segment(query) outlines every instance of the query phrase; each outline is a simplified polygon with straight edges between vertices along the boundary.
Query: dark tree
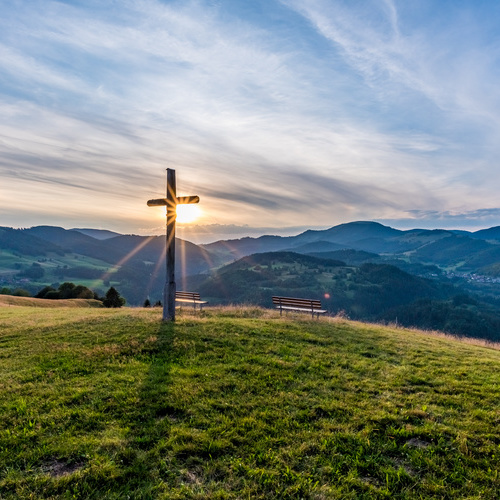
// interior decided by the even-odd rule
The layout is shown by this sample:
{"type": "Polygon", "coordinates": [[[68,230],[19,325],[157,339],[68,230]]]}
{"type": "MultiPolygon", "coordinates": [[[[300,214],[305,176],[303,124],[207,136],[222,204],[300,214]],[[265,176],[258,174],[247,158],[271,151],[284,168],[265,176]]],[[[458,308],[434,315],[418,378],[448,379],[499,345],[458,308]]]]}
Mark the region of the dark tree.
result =
{"type": "Polygon", "coordinates": [[[72,291],[72,296],[73,298],[86,299],[90,299],[94,298],[94,292],[88,288],[82,285],[77,285],[72,291]]]}
{"type": "Polygon", "coordinates": [[[57,290],[52,286],[47,286],[41,289],[35,296],[36,298],[57,299],[89,299],[96,298],[96,294],[88,288],[82,285],[75,285],[74,283],[66,282],[60,285],[59,285],[57,290]]]}
{"type": "Polygon", "coordinates": [[[47,293],[51,292],[56,291],[52,286],[46,286],[40,290],[35,296],[35,298],[46,298],[47,293]]]}
{"type": "Polygon", "coordinates": [[[104,306],[110,308],[117,308],[122,307],[125,303],[125,299],[121,297],[118,291],[114,287],[110,287],[105,296],[103,303],[104,306]]]}
{"type": "Polygon", "coordinates": [[[76,285],[70,282],[66,282],[60,285],[58,290],[60,295],[60,298],[63,299],[73,298],[73,291],[76,285]]]}

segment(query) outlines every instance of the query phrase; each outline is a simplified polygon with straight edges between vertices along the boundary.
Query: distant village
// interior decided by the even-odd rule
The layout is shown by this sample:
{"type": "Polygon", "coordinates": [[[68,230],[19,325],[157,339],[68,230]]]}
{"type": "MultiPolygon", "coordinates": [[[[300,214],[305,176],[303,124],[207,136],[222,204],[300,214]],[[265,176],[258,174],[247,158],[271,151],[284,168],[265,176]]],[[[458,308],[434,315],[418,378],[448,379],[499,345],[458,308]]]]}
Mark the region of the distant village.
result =
{"type": "Polygon", "coordinates": [[[446,277],[453,278],[460,278],[465,280],[469,282],[484,283],[500,283],[500,277],[497,277],[482,275],[475,273],[463,273],[449,272],[446,277]]]}

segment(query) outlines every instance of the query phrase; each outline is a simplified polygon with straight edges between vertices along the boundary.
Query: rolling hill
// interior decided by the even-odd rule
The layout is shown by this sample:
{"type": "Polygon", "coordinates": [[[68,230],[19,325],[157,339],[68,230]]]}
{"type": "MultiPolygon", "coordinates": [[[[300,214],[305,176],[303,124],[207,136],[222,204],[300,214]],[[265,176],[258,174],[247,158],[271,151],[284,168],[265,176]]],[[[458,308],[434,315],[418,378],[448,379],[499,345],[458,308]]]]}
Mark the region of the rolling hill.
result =
{"type": "Polygon", "coordinates": [[[254,308],[209,308],[198,316],[182,310],[175,324],[162,324],[159,309],[47,309],[27,307],[0,307],[2,362],[0,366],[0,498],[7,500],[26,498],[83,498],[91,500],[129,498],[215,499],[354,498],[414,500],[421,499],[497,499],[500,493],[498,419],[500,351],[421,332],[351,322],[334,318],[308,319],[280,318],[278,312],[254,308]]]}
{"type": "Polygon", "coordinates": [[[94,238],[100,240],[108,239],[113,237],[120,236],[120,234],[112,231],[99,229],[85,228],[73,228],[72,231],[76,231],[94,238]]]}
{"type": "Polygon", "coordinates": [[[5,227],[0,227],[0,250],[10,250],[21,255],[36,256],[44,255],[51,253],[63,255],[64,251],[58,246],[46,240],[41,239],[26,232],[26,230],[16,229],[5,227]]]}
{"type": "Polygon", "coordinates": [[[103,304],[101,301],[93,299],[70,299],[52,300],[27,297],[22,297],[7,295],[0,295],[0,307],[25,307],[48,308],[102,308],[103,304]]]}
{"type": "Polygon", "coordinates": [[[293,237],[265,236],[258,238],[246,238],[217,242],[202,246],[211,252],[226,256],[227,261],[256,253],[286,250],[302,253],[330,252],[345,249],[361,251],[379,255],[395,264],[398,258],[402,262],[427,265],[437,265],[445,269],[452,269],[459,272],[468,273],[474,272],[500,276],[494,264],[500,262],[500,240],[496,236],[500,233],[497,227],[470,233],[465,231],[429,230],[414,229],[406,231],[397,230],[378,223],[361,221],[344,224],[325,230],[315,231],[310,230],[293,237]]]}
{"type": "Polygon", "coordinates": [[[479,230],[475,232],[471,233],[471,237],[480,239],[489,240],[495,240],[500,241],[500,226],[495,226],[497,227],[493,227],[486,229],[479,230]]]}
{"type": "MultiPolygon", "coordinates": [[[[271,290],[282,295],[330,295],[328,307],[333,311],[344,310],[353,318],[386,321],[417,321],[407,308],[412,307],[424,316],[435,316],[438,309],[441,321],[414,324],[420,326],[451,329],[454,333],[463,333],[468,328],[478,334],[478,329],[471,326],[475,322],[484,329],[483,337],[490,338],[500,315],[500,240],[495,239],[499,228],[474,232],[418,229],[401,231],[373,222],[359,221],[320,231],[311,230],[291,237],[267,236],[215,242],[207,245],[197,245],[177,239],[177,289],[193,289],[201,292],[215,302],[250,302],[267,306],[271,290]],[[271,277],[250,267],[245,269],[230,265],[241,258],[252,256],[251,260],[258,260],[256,255],[270,252],[301,254],[312,258],[341,261],[343,272],[322,272],[319,261],[309,260],[302,273],[271,277]],[[452,302],[453,295],[471,295],[475,304],[456,304],[452,302]],[[368,270],[367,264],[379,265],[377,274],[368,270]],[[430,308],[422,303],[423,299],[433,301],[430,308]]],[[[47,225],[21,230],[0,227],[0,289],[23,288],[34,294],[44,286],[70,281],[89,287],[102,295],[109,286],[116,286],[129,305],[142,305],[147,298],[154,302],[162,298],[165,272],[164,236],[117,235],[103,230],[67,230],[47,225]]]]}
{"type": "MultiPolygon", "coordinates": [[[[148,296],[161,297],[164,284],[165,268],[165,237],[155,236],[120,235],[99,239],[79,231],[50,226],[37,226],[32,228],[21,230],[15,230],[11,228],[0,228],[0,287],[23,288],[34,294],[44,286],[70,281],[85,285],[102,294],[111,285],[117,286],[130,305],[141,305],[148,296]]],[[[179,277],[206,272],[220,263],[220,257],[211,254],[205,249],[192,243],[177,239],[176,273],[179,277]]]]}
{"type": "Polygon", "coordinates": [[[474,298],[456,286],[433,279],[427,279],[404,272],[399,268],[379,261],[362,263],[358,265],[347,264],[339,260],[327,259],[290,252],[272,252],[251,255],[218,269],[209,275],[188,278],[188,287],[195,289],[212,304],[253,304],[272,308],[272,295],[320,299],[323,307],[332,314],[342,314],[354,319],[402,324],[406,326],[440,330],[454,334],[500,342],[500,311],[498,307],[474,298]]]}

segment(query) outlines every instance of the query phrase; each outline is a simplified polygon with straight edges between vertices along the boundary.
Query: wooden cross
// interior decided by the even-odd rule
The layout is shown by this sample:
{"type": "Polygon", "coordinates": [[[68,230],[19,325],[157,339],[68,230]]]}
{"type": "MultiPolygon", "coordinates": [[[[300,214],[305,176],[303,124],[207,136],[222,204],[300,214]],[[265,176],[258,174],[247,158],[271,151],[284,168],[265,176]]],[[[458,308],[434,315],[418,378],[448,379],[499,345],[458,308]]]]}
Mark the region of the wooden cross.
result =
{"type": "Polygon", "coordinates": [[[175,234],[176,206],[179,204],[199,203],[199,196],[191,196],[177,197],[176,192],[176,185],[175,170],[171,169],[167,169],[167,179],[166,198],[148,200],[147,206],[166,206],[166,278],[164,290],[163,321],[175,321],[175,297],[176,293],[175,272],[175,234]]]}

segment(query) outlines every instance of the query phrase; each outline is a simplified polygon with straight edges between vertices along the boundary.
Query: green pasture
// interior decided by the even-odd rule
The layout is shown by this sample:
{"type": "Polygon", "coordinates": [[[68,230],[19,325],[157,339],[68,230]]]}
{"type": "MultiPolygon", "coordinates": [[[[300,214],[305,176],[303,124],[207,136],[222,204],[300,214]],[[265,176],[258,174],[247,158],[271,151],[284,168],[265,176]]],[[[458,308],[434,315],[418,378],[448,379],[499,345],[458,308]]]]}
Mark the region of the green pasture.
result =
{"type": "MultiPolygon", "coordinates": [[[[104,290],[107,285],[103,281],[112,282],[114,272],[116,272],[116,268],[103,261],[86,256],[68,253],[64,255],[50,254],[45,257],[40,257],[20,256],[8,250],[0,250],[0,280],[5,280],[14,278],[23,279],[19,274],[31,267],[34,263],[40,265],[44,272],[43,278],[37,279],[29,278],[29,287],[35,289],[41,289],[48,284],[67,281],[72,282],[76,282],[93,290],[96,289],[104,290]],[[70,270],[74,268],[84,268],[98,272],[98,277],[88,279],[72,275],[70,270]]],[[[23,287],[22,283],[19,283],[12,288],[23,287]]]]}
{"type": "Polygon", "coordinates": [[[198,315],[183,308],[175,324],[162,324],[160,309],[51,309],[0,306],[0,498],[163,499],[498,499],[500,495],[500,351],[425,333],[324,318],[313,321],[303,316],[280,317],[276,312],[255,308],[210,308],[198,315]]]}

